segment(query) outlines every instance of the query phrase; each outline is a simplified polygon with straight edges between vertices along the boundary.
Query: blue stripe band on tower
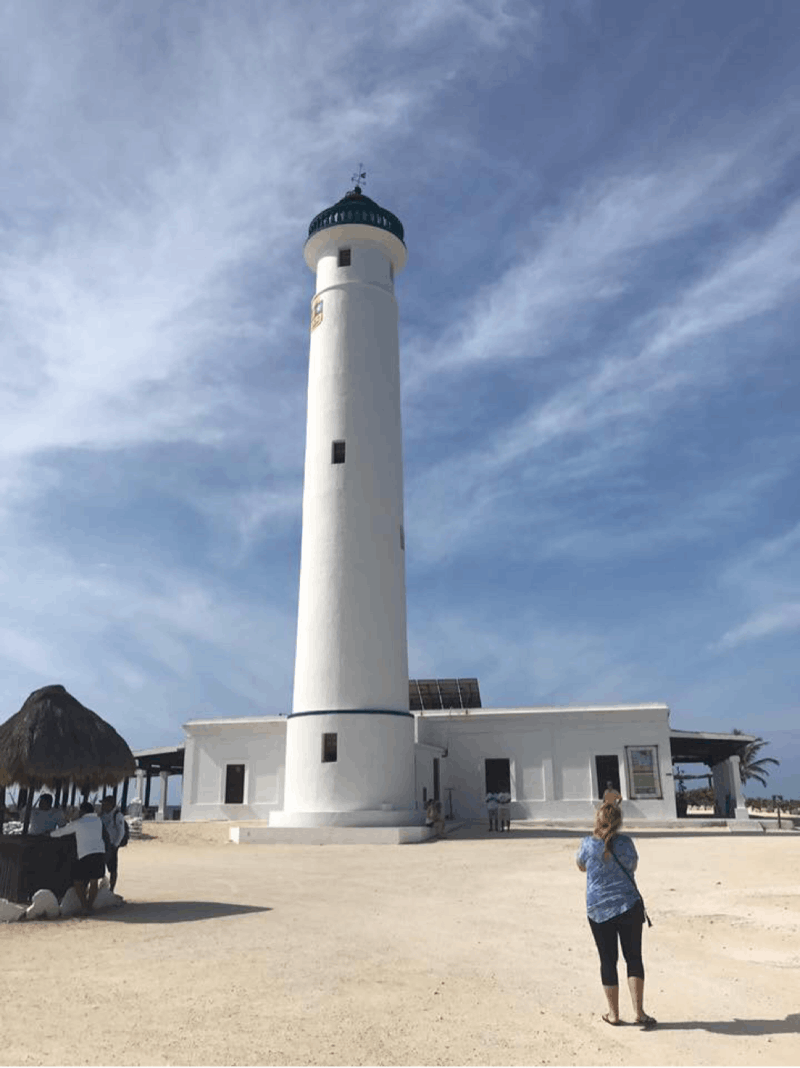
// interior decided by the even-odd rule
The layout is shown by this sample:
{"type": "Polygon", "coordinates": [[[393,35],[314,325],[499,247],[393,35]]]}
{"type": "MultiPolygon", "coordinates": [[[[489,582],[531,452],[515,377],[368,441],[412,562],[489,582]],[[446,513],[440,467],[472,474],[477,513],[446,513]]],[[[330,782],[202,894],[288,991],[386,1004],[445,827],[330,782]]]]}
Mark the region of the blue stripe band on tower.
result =
{"type": "Polygon", "coordinates": [[[347,715],[387,715],[414,718],[413,713],[404,711],[377,709],[328,709],[330,710],[308,711],[292,713],[286,719],[306,716],[347,715]]]}

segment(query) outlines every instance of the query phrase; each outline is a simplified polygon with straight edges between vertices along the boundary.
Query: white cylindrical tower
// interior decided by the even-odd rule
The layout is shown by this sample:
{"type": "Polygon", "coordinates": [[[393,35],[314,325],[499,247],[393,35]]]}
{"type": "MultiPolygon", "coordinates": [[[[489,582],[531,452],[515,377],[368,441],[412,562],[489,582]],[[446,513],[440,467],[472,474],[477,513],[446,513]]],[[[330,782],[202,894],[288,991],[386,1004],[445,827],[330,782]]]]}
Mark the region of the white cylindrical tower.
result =
{"type": "Polygon", "coordinates": [[[274,826],[394,826],[423,822],[414,805],[414,719],[409,710],[404,551],[402,446],[397,305],[394,294],[394,277],[407,261],[401,222],[356,188],[312,221],[304,251],[306,262],[317,278],[312,306],[298,622],[293,709],[287,724],[284,809],[270,816],[274,826]]]}

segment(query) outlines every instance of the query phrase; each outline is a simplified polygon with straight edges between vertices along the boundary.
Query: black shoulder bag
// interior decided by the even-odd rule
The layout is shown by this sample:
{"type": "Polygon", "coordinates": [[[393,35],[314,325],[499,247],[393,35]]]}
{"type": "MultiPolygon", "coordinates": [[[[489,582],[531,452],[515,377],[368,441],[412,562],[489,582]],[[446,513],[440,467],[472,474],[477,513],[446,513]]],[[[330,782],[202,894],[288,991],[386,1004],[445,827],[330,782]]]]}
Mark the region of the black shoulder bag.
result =
{"type": "Polygon", "coordinates": [[[617,864],[626,876],[633,886],[642,904],[644,916],[647,923],[648,927],[652,927],[652,923],[647,912],[644,901],[633,876],[618,859],[613,851],[613,839],[608,844],[609,851],[617,864]]]}

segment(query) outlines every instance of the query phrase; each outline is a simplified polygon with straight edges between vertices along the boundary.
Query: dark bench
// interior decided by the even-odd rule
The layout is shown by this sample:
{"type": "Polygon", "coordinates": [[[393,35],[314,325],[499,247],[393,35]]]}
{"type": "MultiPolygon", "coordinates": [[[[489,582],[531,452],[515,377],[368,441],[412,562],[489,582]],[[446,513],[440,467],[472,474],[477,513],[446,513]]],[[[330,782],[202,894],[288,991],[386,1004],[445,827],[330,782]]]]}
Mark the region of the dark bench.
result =
{"type": "Polygon", "coordinates": [[[53,838],[48,835],[29,836],[15,835],[0,835],[0,898],[20,904],[28,904],[33,894],[40,889],[50,889],[59,900],[73,883],[72,875],[74,863],[77,857],[75,835],[53,838]]]}

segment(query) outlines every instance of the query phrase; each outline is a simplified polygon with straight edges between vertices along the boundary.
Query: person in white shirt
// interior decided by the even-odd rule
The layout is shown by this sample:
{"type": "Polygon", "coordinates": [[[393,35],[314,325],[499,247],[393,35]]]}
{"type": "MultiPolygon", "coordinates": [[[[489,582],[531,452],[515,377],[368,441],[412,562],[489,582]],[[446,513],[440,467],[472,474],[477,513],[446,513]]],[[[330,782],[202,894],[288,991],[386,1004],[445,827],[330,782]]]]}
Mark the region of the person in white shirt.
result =
{"type": "Polygon", "coordinates": [[[47,834],[56,828],[64,825],[66,821],[61,811],[52,807],[53,797],[48,793],[42,793],[39,798],[36,808],[32,810],[29,828],[29,835],[40,835],[47,834]]]}
{"type": "Polygon", "coordinates": [[[105,864],[108,870],[110,889],[114,890],[117,881],[118,871],[118,851],[125,832],[125,820],[120,810],[116,807],[114,797],[108,796],[102,800],[100,818],[106,831],[107,841],[105,853],[105,864]]]}
{"type": "Polygon", "coordinates": [[[499,832],[506,830],[510,832],[510,807],[511,795],[508,793],[499,793],[497,798],[499,805],[498,814],[499,832]]]}
{"type": "Polygon", "coordinates": [[[85,912],[91,911],[98,891],[99,880],[103,878],[105,871],[105,845],[103,835],[103,827],[100,817],[96,815],[90,802],[84,800],[80,806],[78,819],[49,833],[51,837],[60,837],[71,834],[76,836],[77,859],[73,872],[73,884],[85,912]]]}
{"type": "Polygon", "coordinates": [[[492,792],[486,794],[486,805],[489,822],[489,831],[498,830],[498,803],[497,796],[492,792]]]}

